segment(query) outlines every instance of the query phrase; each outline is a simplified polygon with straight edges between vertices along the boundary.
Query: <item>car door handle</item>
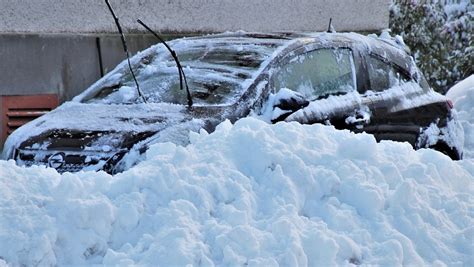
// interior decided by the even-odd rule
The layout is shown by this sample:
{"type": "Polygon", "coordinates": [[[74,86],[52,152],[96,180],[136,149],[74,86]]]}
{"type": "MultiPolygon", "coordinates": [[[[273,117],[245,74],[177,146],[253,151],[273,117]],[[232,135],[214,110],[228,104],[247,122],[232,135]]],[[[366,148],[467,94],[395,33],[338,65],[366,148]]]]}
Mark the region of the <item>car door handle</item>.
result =
{"type": "Polygon", "coordinates": [[[371,119],[370,113],[361,111],[358,111],[352,115],[346,117],[345,119],[345,123],[348,125],[352,125],[356,127],[357,128],[361,128],[365,125],[369,124],[371,119]]]}

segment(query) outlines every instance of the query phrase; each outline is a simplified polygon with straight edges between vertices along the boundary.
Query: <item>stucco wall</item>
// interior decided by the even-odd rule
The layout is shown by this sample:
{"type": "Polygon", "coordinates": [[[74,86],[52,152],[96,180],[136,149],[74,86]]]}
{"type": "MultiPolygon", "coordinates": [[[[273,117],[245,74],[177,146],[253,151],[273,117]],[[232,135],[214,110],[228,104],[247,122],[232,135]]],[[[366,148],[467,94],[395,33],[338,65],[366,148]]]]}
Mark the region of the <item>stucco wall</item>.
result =
{"type": "MultiPolygon", "coordinates": [[[[336,31],[376,31],[388,27],[389,0],[231,0],[110,0],[127,31],[142,31],[141,27],[135,22],[138,17],[154,29],[164,32],[216,32],[237,30],[256,31],[319,31],[327,29],[329,18],[332,17],[336,31]]],[[[14,32],[29,33],[104,33],[115,32],[113,21],[103,0],[0,0],[0,33],[10,33],[14,32]]]]}

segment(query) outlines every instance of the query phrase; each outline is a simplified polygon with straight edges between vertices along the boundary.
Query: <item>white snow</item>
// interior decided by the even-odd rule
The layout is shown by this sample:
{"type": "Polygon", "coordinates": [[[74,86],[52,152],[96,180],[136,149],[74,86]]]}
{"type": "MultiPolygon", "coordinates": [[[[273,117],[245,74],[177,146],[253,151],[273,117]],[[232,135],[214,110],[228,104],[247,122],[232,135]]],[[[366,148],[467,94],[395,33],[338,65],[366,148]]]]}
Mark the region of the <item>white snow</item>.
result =
{"type": "Polygon", "coordinates": [[[349,116],[345,119],[345,123],[349,125],[352,124],[356,126],[356,128],[361,129],[363,128],[363,124],[369,124],[372,116],[370,109],[366,106],[365,106],[358,110],[355,110],[355,112],[353,115],[349,116]]]}
{"type": "Polygon", "coordinates": [[[474,158],[474,91],[474,74],[468,77],[451,88],[447,93],[447,97],[453,101],[455,109],[458,111],[458,117],[464,129],[465,134],[464,149],[464,156],[468,158],[474,158]]]}
{"type": "Polygon", "coordinates": [[[115,176],[104,173],[86,172],[58,174],[54,169],[39,167],[17,167],[13,161],[0,161],[0,265],[26,266],[103,264],[107,265],[214,266],[244,265],[253,266],[276,266],[393,265],[474,266],[474,159],[453,161],[443,154],[429,149],[413,150],[409,144],[386,141],[377,143],[371,135],[337,131],[332,126],[298,124],[294,122],[271,125],[255,118],[245,118],[234,123],[224,122],[211,134],[204,132],[191,134],[191,144],[185,147],[167,143],[154,144],[146,154],[147,159],[129,170],[115,176]]]}

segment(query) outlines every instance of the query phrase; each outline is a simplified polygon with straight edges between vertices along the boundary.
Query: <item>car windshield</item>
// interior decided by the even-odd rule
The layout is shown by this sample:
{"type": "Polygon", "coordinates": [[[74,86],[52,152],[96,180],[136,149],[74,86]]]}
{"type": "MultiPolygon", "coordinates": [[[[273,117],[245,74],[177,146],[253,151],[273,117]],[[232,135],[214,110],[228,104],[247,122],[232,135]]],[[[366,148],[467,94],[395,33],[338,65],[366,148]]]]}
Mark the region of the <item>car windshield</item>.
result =
{"type": "MultiPolygon", "coordinates": [[[[170,42],[170,46],[175,50],[183,67],[192,96],[195,105],[229,105],[235,103],[245,91],[245,80],[254,78],[256,72],[265,60],[269,58],[282,41],[280,40],[248,38],[239,38],[233,38],[181,39],[170,42]]],[[[161,43],[152,47],[132,58],[132,65],[141,90],[148,102],[157,103],[164,103],[187,104],[186,89],[181,90],[178,71],[175,62],[161,43]]],[[[89,94],[81,101],[87,103],[124,104],[141,103],[135,84],[127,65],[123,62],[117,68],[94,85],[88,90],[89,94]]]]}

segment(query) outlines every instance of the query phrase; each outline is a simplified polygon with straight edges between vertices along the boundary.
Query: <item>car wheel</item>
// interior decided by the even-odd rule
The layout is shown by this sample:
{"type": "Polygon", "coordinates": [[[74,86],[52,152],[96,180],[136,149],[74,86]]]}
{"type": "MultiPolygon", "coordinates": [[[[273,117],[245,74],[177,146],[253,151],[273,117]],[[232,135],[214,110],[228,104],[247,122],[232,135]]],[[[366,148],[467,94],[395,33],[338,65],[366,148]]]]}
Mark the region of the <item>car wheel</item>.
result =
{"type": "Polygon", "coordinates": [[[429,147],[436,150],[448,156],[453,160],[460,160],[462,159],[462,155],[454,148],[452,148],[445,143],[443,142],[438,142],[436,145],[429,147]]]}

